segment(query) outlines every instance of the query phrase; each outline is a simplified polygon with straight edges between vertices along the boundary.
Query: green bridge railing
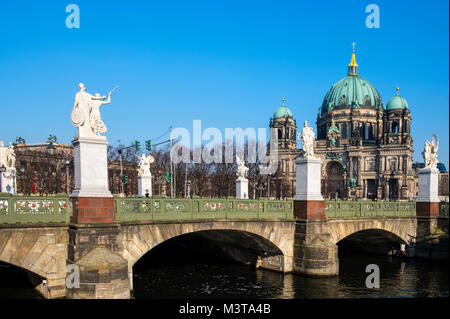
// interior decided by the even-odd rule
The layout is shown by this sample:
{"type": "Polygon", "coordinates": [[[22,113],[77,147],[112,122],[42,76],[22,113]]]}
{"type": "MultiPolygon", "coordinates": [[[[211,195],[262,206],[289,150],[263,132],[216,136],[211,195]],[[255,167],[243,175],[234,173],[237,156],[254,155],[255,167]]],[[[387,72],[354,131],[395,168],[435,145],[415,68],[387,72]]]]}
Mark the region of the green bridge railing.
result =
{"type": "Polygon", "coordinates": [[[352,201],[330,200],[326,200],[326,217],[329,218],[363,217],[380,217],[384,216],[391,217],[405,217],[416,216],[416,202],[400,202],[366,201],[352,201]]]}
{"type": "MultiPolygon", "coordinates": [[[[261,219],[280,218],[293,218],[293,200],[270,200],[266,199],[252,200],[205,198],[172,199],[168,198],[115,198],[115,209],[116,217],[119,222],[124,221],[211,219],[226,219],[249,218],[261,219]]],[[[0,193],[0,224],[31,223],[69,223],[69,197],[65,196],[33,197],[24,197],[4,196],[0,193]]],[[[416,216],[416,202],[390,202],[356,201],[326,200],[326,217],[331,219],[336,218],[373,217],[405,217],[416,216]]],[[[449,202],[440,202],[440,217],[449,218],[449,202]]]]}
{"type": "Polygon", "coordinates": [[[3,197],[0,197],[0,224],[29,223],[69,223],[69,197],[65,196],[33,197],[15,197],[11,196],[3,197]]]}
{"type": "Polygon", "coordinates": [[[265,199],[253,200],[249,199],[243,200],[238,199],[198,198],[175,199],[169,198],[115,198],[116,220],[121,221],[148,220],[170,220],[209,219],[226,219],[249,218],[263,219],[278,218],[293,218],[293,200],[269,200],[265,199]]]}

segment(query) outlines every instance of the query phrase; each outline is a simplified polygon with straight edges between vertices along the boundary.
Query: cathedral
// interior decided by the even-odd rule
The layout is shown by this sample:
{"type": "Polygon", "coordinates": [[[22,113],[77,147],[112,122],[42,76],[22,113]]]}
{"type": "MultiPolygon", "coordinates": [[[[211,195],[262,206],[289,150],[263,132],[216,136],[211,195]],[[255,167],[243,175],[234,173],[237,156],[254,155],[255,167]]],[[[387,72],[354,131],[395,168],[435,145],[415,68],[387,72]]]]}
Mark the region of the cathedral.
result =
{"type": "MultiPolygon", "coordinates": [[[[368,81],[360,76],[353,46],[351,61],[348,67],[347,76],[335,83],[326,94],[322,104],[317,113],[316,127],[315,156],[322,160],[322,193],[325,198],[355,199],[360,198],[383,200],[408,200],[416,197],[416,182],[413,167],[413,141],[410,133],[412,117],[406,100],[399,95],[399,88],[385,107],[376,88],[368,81]]],[[[277,173],[271,177],[270,188],[270,195],[277,197],[292,197],[295,193],[295,158],[301,154],[303,150],[297,149],[297,126],[291,110],[286,106],[283,99],[282,104],[274,113],[268,125],[278,131],[278,158],[279,164],[277,173]]]]}

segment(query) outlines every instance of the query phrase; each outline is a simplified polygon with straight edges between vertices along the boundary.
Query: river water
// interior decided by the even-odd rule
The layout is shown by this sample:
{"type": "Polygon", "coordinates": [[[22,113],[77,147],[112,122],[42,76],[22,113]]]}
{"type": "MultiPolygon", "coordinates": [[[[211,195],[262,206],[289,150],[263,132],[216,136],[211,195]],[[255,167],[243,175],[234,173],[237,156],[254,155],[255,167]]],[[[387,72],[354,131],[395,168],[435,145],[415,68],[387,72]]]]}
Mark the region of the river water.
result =
{"type": "Polygon", "coordinates": [[[182,299],[193,298],[283,298],[287,299],[296,298],[387,298],[416,297],[449,297],[449,266],[448,261],[438,261],[414,259],[408,259],[363,253],[343,252],[340,256],[340,269],[339,276],[327,278],[314,278],[293,274],[284,274],[261,269],[255,269],[250,266],[220,262],[212,263],[196,262],[150,267],[145,267],[134,271],[134,298],[138,299],[145,298],[178,298],[182,299]],[[380,272],[380,289],[370,289],[366,287],[366,277],[370,274],[365,271],[367,264],[375,264],[379,266],[380,272]]]}
{"type": "MultiPolygon", "coordinates": [[[[255,269],[250,266],[218,260],[212,262],[202,259],[187,260],[182,257],[183,263],[176,262],[177,259],[156,262],[142,263],[134,270],[134,286],[133,297],[137,299],[154,299],[167,298],[171,299],[214,298],[352,298],[449,297],[449,261],[438,261],[415,259],[408,259],[363,253],[347,252],[340,252],[340,276],[328,278],[312,278],[294,274],[283,274],[261,269],[255,269]],[[365,282],[368,275],[365,271],[367,264],[377,264],[380,269],[380,289],[370,289],[366,287],[365,282]]],[[[27,282],[27,277],[18,267],[11,267],[6,264],[0,264],[0,299],[11,298],[41,298],[27,282]]]]}

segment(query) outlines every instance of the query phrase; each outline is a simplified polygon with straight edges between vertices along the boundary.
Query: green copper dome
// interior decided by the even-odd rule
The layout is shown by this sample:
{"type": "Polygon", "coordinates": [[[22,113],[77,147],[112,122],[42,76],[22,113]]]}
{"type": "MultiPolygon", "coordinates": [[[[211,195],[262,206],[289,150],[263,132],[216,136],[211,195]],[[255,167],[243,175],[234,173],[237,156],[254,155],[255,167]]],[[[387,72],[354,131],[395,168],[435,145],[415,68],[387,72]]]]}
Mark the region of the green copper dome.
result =
{"type": "Polygon", "coordinates": [[[291,111],[288,107],[285,106],[284,102],[284,98],[281,100],[283,101],[282,105],[277,108],[273,114],[273,119],[284,118],[293,118],[293,115],[291,111]]]}
{"type": "Polygon", "coordinates": [[[350,75],[335,83],[327,93],[322,104],[321,115],[336,108],[373,108],[377,109],[382,108],[382,100],[376,88],[367,80],[357,75],[350,75]]]}
{"type": "Polygon", "coordinates": [[[389,101],[387,105],[386,110],[402,109],[406,109],[408,108],[408,104],[406,100],[398,94],[398,87],[397,90],[397,95],[393,96],[389,101]]]}
{"type": "Polygon", "coordinates": [[[351,62],[348,66],[348,73],[346,77],[335,83],[327,93],[324,99],[319,115],[323,114],[334,109],[355,108],[369,108],[380,109],[383,107],[381,98],[375,87],[368,81],[358,75],[358,70],[359,66],[356,62],[354,48],[355,43],[353,43],[353,50],[351,62]]]}

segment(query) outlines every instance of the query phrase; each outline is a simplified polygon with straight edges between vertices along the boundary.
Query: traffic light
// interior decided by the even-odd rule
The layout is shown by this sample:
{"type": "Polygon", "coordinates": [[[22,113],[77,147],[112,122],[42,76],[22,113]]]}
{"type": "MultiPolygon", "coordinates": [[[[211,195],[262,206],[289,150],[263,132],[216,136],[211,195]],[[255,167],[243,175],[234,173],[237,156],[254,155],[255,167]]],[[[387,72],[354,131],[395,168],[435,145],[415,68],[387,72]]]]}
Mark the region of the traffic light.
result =
{"type": "Polygon", "coordinates": [[[152,140],[147,140],[145,141],[146,149],[146,150],[150,152],[152,150],[151,141],[152,140]]]}
{"type": "Polygon", "coordinates": [[[140,149],[140,142],[136,140],[135,143],[135,147],[136,151],[139,151],[140,149]]]}
{"type": "Polygon", "coordinates": [[[128,176],[127,175],[123,175],[121,179],[122,179],[122,183],[125,184],[129,183],[128,182],[128,176]]]}
{"type": "Polygon", "coordinates": [[[168,183],[171,179],[171,175],[169,171],[166,171],[165,174],[165,179],[168,183]]]}

